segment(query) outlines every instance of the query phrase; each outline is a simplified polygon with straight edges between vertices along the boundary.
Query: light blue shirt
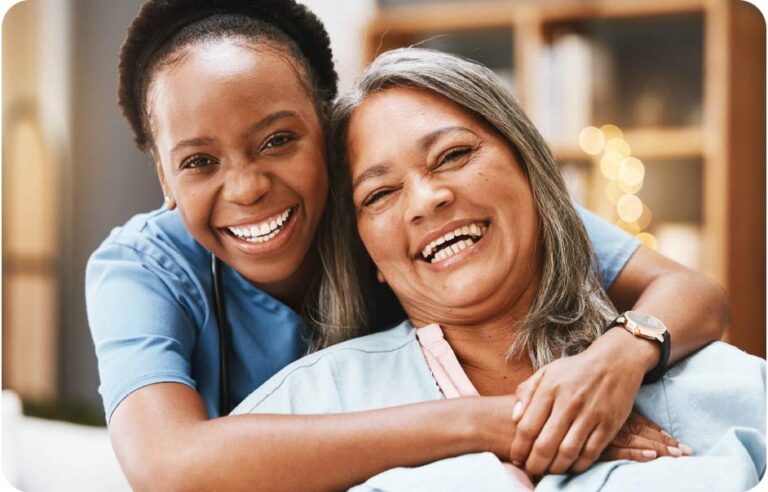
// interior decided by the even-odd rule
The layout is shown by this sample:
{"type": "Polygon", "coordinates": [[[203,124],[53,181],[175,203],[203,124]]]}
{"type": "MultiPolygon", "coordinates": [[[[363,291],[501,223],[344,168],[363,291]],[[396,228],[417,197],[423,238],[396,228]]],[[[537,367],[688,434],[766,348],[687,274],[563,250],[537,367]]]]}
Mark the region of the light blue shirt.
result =
{"type": "MultiPolygon", "coordinates": [[[[218,416],[219,372],[219,350],[218,331],[213,309],[211,256],[188,232],[178,211],[161,210],[139,215],[114,230],[90,258],[86,273],[86,294],[88,317],[99,366],[100,390],[108,422],[117,405],[130,393],[146,385],[162,382],[176,382],[192,386],[202,395],[210,418],[218,416]]],[[[230,371],[232,403],[237,403],[279,370],[306,353],[305,328],[301,320],[290,308],[253,286],[235,271],[225,265],[222,269],[223,296],[233,349],[230,371]]],[[[639,245],[636,239],[584,210],[579,209],[597,256],[604,288],[608,288],[639,245]]]]}
{"type": "MultiPolygon", "coordinates": [[[[547,475],[537,486],[536,490],[551,491],[566,489],[581,491],[613,490],[662,491],[744,491],[756,485],[765,472],[765,361],[746,354],[727,344],[715,342],[670,368],[659,382],[641,387],[634,408],[693,449],[693,457],[662,458],[643,464],[625,460],[599,463],[578,476],[547,475]]],[[[232,413],[309,414],[363,411],[443,398],[424,357],[412,324],[406,321],[393,329],[345,342],[302,358],[286,367],[244,400],[232,413]]],[[[374,477],[354,489],[361,491],[383,491],[510,490],[514,485],[496,457],[489,453],[478,453],[439,461],[422,467],[393,469],[374,477]]]]}

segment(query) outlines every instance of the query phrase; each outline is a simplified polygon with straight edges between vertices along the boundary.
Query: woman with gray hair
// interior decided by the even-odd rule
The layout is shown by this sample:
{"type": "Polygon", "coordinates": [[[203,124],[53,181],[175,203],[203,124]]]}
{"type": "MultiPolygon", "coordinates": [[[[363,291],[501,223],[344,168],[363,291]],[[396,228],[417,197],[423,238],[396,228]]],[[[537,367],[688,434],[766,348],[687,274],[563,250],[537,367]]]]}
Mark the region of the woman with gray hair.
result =
{"type": "MultiPolygon", "coordinates": [[[[686,470],[700,469],[693,480],[714,480],[727,468],[726,485],[753,485],[764,469],[764,363],[723,344],[713,344],[663,375],[664,359],[645,379],[662,379],[639,390],[643,374],[621,374],[622,362],[616,360],[617,380],[594,374],[586,347],[609,338],[633,351],[657,344],[668,351],[670,342],[663,325],[632,311],[616,317],[598,284],[590,244],[549,150],[507,90],[489,69],[454,56],[422,49],[404,49],[383,54],[367,69],[352,92],[337,101],[331,123],[339,162],[331,168],[332,226],[320,249],[335,285],[344,286],[357,305],[365,305],[365,262],[374,265],[377,278],[391,288],[410,318],[391,330],[346,342],[301,359],[274,376],[236,409],[236,413],[323,413],[365,410],[443,398],[519,394],[521,403],[513,411],[518,424],[511,450],[489,441],[488,449],[504,460],[523,465],[529,475],[585,471],[598,456],[647,461],[657,457],[691,455],[686,445],[656,446],[665,439],[659,428],[638,415],[616,436],[633,408],[694,446],[697,457],[655,460],[640,467],[616,461],[594,467],[576,483],[595,490],[609,478],[616,487],[637,483],[680,486],[686,470]],[[573,376],[594,386],[609,385],[618,398],[595,401],[589,389],[571,395],[551,391],[552,380],[561,377],[560,366],[584,368],[573,376]],[[625,430],[641,420],[646,430],[635,436],[625,430]],[[688,398],[697,398],[697,407],[687,409],[688,398]],[[714,381],[703,394],[702,382],[714,381]],[[627,330],[609,330],[620,324],[627,330]]],[[[375,477],[368,485],[377,489],[408,488],[424,481],[436,490],[456,479],[476,488],[479,484],[531,486],[524,476],[503,474],[500,461],[490,454],[459,458],[408,471],[397,470],[375,477]]],[[[574,481],[549,477],[539,484],[558,488],[574,481]]]]}

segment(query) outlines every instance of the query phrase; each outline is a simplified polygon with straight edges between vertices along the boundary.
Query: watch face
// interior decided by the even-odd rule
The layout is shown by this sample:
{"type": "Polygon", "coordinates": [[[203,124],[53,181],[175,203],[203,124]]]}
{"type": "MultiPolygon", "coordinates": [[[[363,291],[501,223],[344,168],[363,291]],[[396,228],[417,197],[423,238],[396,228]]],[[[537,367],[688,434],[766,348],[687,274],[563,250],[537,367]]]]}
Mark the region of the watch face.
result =
{"type": "Polygon", "coordinates": [[[645,313],[637,311],[628,311],[623,314],[628,320],[637,325],[641,332],[646,335],[655,336],[663,336],[667,329],[665,325],[659,319],[645,313]]]}

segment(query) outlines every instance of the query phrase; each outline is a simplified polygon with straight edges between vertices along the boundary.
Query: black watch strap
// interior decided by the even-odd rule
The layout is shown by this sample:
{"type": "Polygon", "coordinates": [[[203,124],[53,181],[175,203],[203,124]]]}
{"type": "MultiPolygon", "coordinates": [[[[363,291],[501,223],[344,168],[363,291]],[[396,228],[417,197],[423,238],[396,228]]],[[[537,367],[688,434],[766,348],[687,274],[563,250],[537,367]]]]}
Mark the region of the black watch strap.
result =
{"type": "MultiPolygon", "coordinates": [[[[646,373],[642,381],[642,385],[654,383],[661,379],[665,372],[669,359],[671,347],[671,338],[669,333],[667,330],[663,336],[663,342],[661,342],[661,349],[659,361],[653,369],[646,373]]],[[[619,320],[622,316],[620,315],[607,326],[603,332],[604,333],[613,328],[620,325],[619,320]]],[[[649,338],[646,338],[648,340],[655,341],[649,338]]]]}
{"type": "Polygon", "coordinates": [[[664,338],[661,344],[661,352],[658,363],[651,371],[647,372],[643,379],[642,384],[650,384],[660,380],[666,371],[667,364],[669,360],[671,344],[671,338],[669,332],[665,331],[664,338]]]}

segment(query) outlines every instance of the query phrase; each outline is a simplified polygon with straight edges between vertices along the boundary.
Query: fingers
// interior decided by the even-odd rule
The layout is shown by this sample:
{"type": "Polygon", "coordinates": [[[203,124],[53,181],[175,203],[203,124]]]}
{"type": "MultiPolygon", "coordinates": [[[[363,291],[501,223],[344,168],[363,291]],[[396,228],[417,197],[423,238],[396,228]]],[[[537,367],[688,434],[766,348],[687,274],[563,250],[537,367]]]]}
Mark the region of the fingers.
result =
{"type": "Polygon", "coordinates": [[[518,386],[515,393],[519,400],[513,409],[512,419],[516,422],[518,422],[527,408],[539,383],[544,375],[545,369],[541,368],[518,386]]]}
{"type": "Polygon", "coordinates": [[[543,475],[547,470],[554,459],[565,436],[569,431],[575,415],[569,414],[567,405],[556,403],[550,415],[539,434],[534,441],[528,458],[525,462],[525,468],[527,472],[535,476],[543,475]]]}
{"type": "Polygon", "coordinates": [[[598,424],[589,437],[578,458],[570,470],[576,473],[581,473],[591,466],[600,456],[607,445],[610,437],[604,425],[598,424]]]}
{"type": "Polygon", "coordinates": [[[641,462],[651,461],[657,457],[657,452],[649,449],[623,448],[611,446],[609,446],[601,455],[599,459],[601,461],[631,460],[641,462]]]}
{"type": "Polygon", "coordinates": [[[537,395],[531,402],[517,426],[510,450],[510,458],[513,464],[520,466],[526,462],[533,444],[550,415],[554,399],[552,394],[549,392],[537,395]]]}
{"type": "Polygon", "coordinates": [[[557,449],[557,453],[549,468],[549,472],[555,474],[561,474],[567,472],[579,457],[587,439],[594,429],[595,423],[586,419],[577,419],[571,427],[557,449]]]}
{"type": "Polygon", "coordinates": [[[663,430],[653,422],[646,418],[633,412],[620,430],[616,437],[611,441],[610,445],[617,447],[651,449],[656,451],[659,456],[671,456],[692,455],[692,449],[681,443],[663,430]]]}

